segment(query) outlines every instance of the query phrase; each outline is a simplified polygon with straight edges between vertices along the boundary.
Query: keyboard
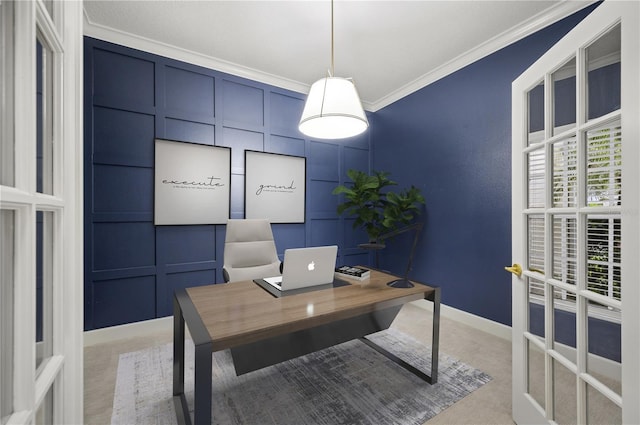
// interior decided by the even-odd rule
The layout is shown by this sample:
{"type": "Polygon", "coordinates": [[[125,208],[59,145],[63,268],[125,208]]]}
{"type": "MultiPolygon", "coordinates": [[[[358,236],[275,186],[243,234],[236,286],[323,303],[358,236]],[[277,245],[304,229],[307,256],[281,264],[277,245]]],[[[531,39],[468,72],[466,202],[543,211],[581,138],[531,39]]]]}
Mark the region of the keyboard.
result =
{"type": "Polygon", "coordinates": [[[282,276],[278,276],[274,277],[264,278],[263,280],[269,284],[275,287],[276,289],[281,290],[282,282],[282,276]]]}

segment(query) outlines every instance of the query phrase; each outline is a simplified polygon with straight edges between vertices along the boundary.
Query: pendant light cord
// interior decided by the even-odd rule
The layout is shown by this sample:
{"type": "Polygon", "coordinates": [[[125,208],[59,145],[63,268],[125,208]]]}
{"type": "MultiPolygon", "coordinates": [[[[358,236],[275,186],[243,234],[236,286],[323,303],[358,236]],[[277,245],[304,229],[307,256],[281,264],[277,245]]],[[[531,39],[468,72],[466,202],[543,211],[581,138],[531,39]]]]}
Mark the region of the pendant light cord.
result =
{"type": "Polygon", "coordinates": [[[334,2],[335,1],[331,0],[331,65],[330,76],[333,77],[334,75],[334,2]]]}

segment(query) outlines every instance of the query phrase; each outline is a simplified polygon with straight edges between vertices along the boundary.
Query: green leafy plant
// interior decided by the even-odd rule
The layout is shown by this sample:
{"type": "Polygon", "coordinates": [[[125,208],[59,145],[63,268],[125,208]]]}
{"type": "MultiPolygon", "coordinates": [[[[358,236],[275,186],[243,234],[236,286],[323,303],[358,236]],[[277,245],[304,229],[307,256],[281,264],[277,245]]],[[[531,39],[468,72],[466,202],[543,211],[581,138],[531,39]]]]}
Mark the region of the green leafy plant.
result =
{"type": "Polygon", "coordinates": [[[409,189],[405,189],[396,193],[388,189],[391,186],[397,186],[396,182],[390,179],[388,172],[374,171],[371,176],[361,171],[351,169],[346,173],[353,183],[349,185],[340,185],[333,190],[334,195],[344,194],[345,201],[336,208],[339,215],[345,213],[355,217],[353,229],[361,227],[366,231],[370,242],[378,242],[381,235],[394,230],[403,225],[409,224],[421,211],[420,207],[425,204],[424,198],[421,194],[419,189],[412,185],[409,189]]]}

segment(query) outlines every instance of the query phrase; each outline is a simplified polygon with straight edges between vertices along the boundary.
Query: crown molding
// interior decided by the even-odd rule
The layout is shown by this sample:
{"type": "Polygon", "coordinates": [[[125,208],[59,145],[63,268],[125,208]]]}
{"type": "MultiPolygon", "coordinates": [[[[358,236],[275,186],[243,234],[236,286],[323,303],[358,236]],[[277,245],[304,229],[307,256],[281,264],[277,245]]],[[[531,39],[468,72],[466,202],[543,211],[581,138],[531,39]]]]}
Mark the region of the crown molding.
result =
{"type": "Polygon", "coordinates": [[[526,37],[598,1],[597,0],[577,1],[566,0],[534,16],[530,19],[505,31],[497,36],[462,54],[430,72],[423,75],[409,83],[370,104],[368,110],[374,112],[383,108],[461,69],[470,64],[526,37]]]}
{"type": "Polygon", "coordinates": [[[247,67],[238,64],[202,54],[168,44],[119,30],[92,22],[83,8],[84,22],[83,35],[120,45],[207,68],[281,88],[305,94],[309,91],[310,85],[247,67]]]}
{"type": "MultiPolygon", "coordinates": [[[[541,13],[470,50],[375,101],[363,101],[363,108],[368,111],[375,112],[457,71],[474,62],[530,35],[596,2],[598,0],[579,1],[565,0],[541,13]]],[[[310,85],[209,56],[140,36],[101,25],[91,21],[85,10],[84,14],[84,35],[132,48],[215,70],[270,85],[304,94],[309,93],[310,85]]]]}

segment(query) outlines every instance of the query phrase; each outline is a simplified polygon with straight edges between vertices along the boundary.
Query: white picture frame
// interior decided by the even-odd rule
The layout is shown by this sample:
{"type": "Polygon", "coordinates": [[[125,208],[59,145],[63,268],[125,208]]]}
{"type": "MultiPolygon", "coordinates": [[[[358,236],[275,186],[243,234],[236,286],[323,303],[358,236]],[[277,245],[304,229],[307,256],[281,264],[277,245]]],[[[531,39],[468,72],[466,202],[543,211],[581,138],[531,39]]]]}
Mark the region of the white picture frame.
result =
{"type": "Polygon", "coordinates": [[[262,218],[267,219],[272,223],[304,223],[306,211],[306,157],[246,150],[245,155],[245,218],[249,219],[262,218]]]}
{"type": "Polygon", "coordinates": [[[206,145],[162,139],[155,139],[154,214],[154,225],[163,225],[225,224],[230,216],[231,176],[231,148],[226,147],[206,145]]]}

